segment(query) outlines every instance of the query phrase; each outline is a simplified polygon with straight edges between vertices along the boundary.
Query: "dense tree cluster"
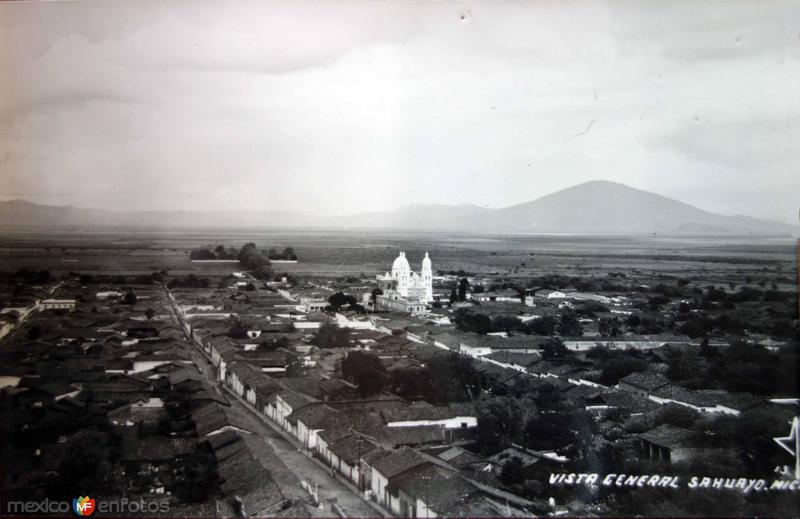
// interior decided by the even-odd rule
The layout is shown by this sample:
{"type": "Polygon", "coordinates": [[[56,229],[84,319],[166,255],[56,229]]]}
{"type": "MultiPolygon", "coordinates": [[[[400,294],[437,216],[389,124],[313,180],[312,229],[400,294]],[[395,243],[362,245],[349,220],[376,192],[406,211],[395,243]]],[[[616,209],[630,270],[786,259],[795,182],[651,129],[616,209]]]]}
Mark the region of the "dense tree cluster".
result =
{"type": "Polygon", "coordinates": [[[340,310],[344,306],[352,306],[358,304],[358,301],[356,297],[350,294],[346,294],[340,291],[339,291],[331,295],[328,299],[328,303],[332,310],[336,311],[340,310]]]}
{"type": "Polygon", "coordinates": [[[283,252],[279,252],[276,248],[270,248],[267,253],[267,257],[271,260],[287,260],[296,261],[298,258],[293,248],[291,247],[286,247],[283,252]]]}
{"type": "Polygon", "coordinates": [[[551,316],[545,316],[524,322],[516,316],[503,315],[492,317],[468,308],[458,308],[453,315],[453,322],[460,331],[482,334],[498,332],[514,332],[544,336],[552,336],[556,332],[563,337],[577,337],[582,335],[582,328],[576,315],[572,313],[565,313],[558,319],[551,316]]]}
{"type": "Polygon", "coordinates": [[[248,337],[248,327],[241,321],[237,318],[233,318],[230,322],[228,333],[228,337],[236,339],[244,339],[248,337]]]}
{"type": "Polygon", "coordinates": [[[341,372],[344,379],[356,384],[361,396],[365,397],[376,394],[381,392],[386,381],[386,369],[380,360],[376,355],[357,350],[348,353],[341,363],[341,372]]]}
{"type": "Polygon", "coordinates": [[[192,273],[183,278],[173,278],[167,283],[167,287],[171,289],[174,288],[207,288],[211,285],[209,279],[204,277],[199,277],[192,273]]]}
{"type": "Polygon", "coordinates": [[[271,278],[270,262],[266,255],[256,247],[254,243],[250,242],[242,246],[236,257],[244,269],[250,270],[255,277],[266,280],[271,278]]]}
{"type": "Polygon", "coordinates": [[[85,273],[81,274],[70,272],[69,276],[75,278],[83,285],[105,284],[124,285],[148,285],[162,283],[167,273],[166,270],[149,274],[132,276],[114,275],[107,275],[91,274],[85,273]]]}
{"type": "Polygon", "coordinates": [[[552,384],[545,383],[530,387],[520,387],[512,394],[495,396],[479,402],[479,413],[476,443],[479,451],[485,455],[491,455],[510,446],[516,444],[535,450],[559,451],[577,444],[584,444],[585,450],[590,450],[585,444],[590,442],[595,432],[594,420],[582,409],[577,409],[560,397],[558,389],[552,384]]]}
{"type": "Polygon", "coordinates": [[[137,297],[134,291],[132,290],[127,291],[121,300],[122,305],[123,304],[130,305],[135,305],[137,301],[137,297]]]}
{"type": "Polygon", "coordinates": [[[437,270],[437,275],[442,276],[448,275],[457,277],[461,278],[470,277],[474,277],[476,273],[466,271],[462,269],[457,270],[437,270]]]}
{"type": "Polygon", "coordinates": [[[223,245],[217,245],[213,250],[210,246],[193,249],[190,253],[190,258],[193,260],[237,260],[237,251],[232,247],[226,249],[223,245]]]}
{"type": "Polygon", "coordinates": [[[390,371],[386,387],[393,393],[408,399],[421,399],[438,404],[445,404],[451,402],[461,402],[473,400],[490,387],[493,381],[484,374],[476,370],[470,360],[455,353],[444,355],[438,355],[434,357],[423,367],[400,368],[390,371]]]}
{"type": "Polygon", "coordinates": [[[310,342],[320,348],[345,348],[350,346],[352,342],[351,334],[349,328],[340,327],[334,323],[328,322],[324,322],[313,336],[310,342]]]}
{"type": "Polygon", "coordinates": [[[39,285],[51,282],[53,278],[48,270],[31,270],[23,268],[13,273],[7,272],[0,272],[0,284],[20,284],[39,285]]]}

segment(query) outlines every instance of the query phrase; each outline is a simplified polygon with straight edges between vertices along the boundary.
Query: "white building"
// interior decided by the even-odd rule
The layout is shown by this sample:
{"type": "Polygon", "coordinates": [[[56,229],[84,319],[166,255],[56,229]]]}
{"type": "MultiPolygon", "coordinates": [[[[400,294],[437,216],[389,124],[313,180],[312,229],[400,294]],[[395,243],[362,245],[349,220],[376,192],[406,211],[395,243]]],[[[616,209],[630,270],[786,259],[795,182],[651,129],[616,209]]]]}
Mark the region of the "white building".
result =
{"type": "Polygon", "coordinates": [[[323,311],[329,304],[327,300],[320,298],[304,297],[300,297],[300,305],[297,306],[297,309],[303,312],[308,313],[312,312],[323,311]]]}
{"type": "Polygon", "coordinates": [[[424,312],[427,308],[427,304],[434,301],[432,286],[433,277],[431,261],[427,252],[422,261],[420,273],[413,272],[406,257],[405,252],[401,251],[393,263],[391,273],[387,272],[383,275],[376,276],[376,280],[384,293],[376,297],[376,302],[381,308],[412,313],[424,312]]]}
{"type": "Polygon", "coordinates": [[[61,309],[66,309],[71,310],[75,309],[76,305],[76,299],[44,299],[38,304],[42,310],[61,309]]]}
{"type": "Polygon", "coordinates": [[[401,251],[393,263],[391,273],[377,276],[379,284],[387,286],[388,290],[393,290],[400,296],[409,300],[429,303],[433,301],[432,279],[432,264],[427,251],[422,261],[420,274],[412,271],[404,251],[401,251]]]}

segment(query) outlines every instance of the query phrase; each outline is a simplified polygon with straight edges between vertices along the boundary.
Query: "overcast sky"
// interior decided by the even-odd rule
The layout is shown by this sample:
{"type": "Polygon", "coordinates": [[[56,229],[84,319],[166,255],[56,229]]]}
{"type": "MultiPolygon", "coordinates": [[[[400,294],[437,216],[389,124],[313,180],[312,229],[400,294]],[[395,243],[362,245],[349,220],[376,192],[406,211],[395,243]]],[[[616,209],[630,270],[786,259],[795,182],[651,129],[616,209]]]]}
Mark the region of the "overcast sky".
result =
{"type": "Polygon", "coordinates": [[[394,208],[413,203],[467,203],[499,208],[526,201],[588,180],[605,179],[652,191],[722,214],[744,214],[796,223],[800,193],[800,2],[646,1],[417,2],[413,1],[275,1],[259,2],[0,2],[0,198],[22,198],[41,203],[117,209],[288,209],[315,214],[342,214],[394,208]]]}

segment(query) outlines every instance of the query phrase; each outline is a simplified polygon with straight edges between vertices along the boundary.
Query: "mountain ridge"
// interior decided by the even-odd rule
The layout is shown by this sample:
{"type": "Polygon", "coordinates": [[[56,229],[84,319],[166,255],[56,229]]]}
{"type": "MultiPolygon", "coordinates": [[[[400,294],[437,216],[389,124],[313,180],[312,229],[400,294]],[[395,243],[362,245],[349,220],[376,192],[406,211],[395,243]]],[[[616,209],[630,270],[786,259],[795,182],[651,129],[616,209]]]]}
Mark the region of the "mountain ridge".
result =
{"type": "Polygon", "coordinates": [[[266,210],[258,211],[212,210],[205,211],[171,210],[128,211],[44,205],[21,199],[0,202],[0,225],[49,226],[220,227],[257,227],[420,230],[443,231],[467,231],[487,233],[679,234],[719,234],[800,235],[800,227],[741,215],[726,216],[710,212],[671,198],[611,181],[595,180],[575,185],[533,200],[501,208],[489,208],[471,204],[411,204],[392,211],[375,211],[335,217],[322,217],[291,211],[266,210]]]}

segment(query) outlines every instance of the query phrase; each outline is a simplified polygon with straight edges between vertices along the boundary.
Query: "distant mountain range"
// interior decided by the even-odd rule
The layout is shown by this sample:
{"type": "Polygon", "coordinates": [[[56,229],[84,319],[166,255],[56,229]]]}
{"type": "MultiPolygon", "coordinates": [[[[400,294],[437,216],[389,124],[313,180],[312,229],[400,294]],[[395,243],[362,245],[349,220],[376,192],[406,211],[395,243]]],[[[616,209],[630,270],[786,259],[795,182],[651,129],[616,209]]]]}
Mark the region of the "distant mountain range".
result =
{"type": "Polygon", "coordinates": [[[403,207],[394,211],[357,214],[343,217],[320,217],[284,211],[118,211],[42,205],[22,200],[0,202],[0,225],[16,225],[49,227],[72,226],[195,227],[264,227],[425,230],[496,233],[701,234],[800,235],[800,227],[751,217],[718,215],[657,194],[606,181],[591,181],[524,203],[500,209],[491,209],[467,204],[461,205],[422,204],[403,207]]]}

